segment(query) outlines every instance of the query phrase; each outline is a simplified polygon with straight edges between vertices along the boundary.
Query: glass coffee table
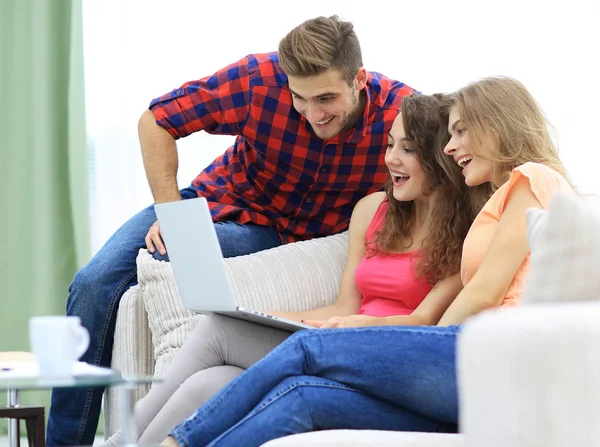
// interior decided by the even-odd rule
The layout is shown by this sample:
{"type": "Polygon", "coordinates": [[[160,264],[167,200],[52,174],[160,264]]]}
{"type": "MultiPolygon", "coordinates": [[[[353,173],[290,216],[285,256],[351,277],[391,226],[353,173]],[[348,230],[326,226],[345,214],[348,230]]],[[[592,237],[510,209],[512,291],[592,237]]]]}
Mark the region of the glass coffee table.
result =
{"type": "MultiPolygon", "coordinates": [[[[108,387],[117,386],[121,390],[122,422],[123,438],[125,445],[134,445],[137,441],[136,425],[134,418],[134,403],[133,392],[138,385],[150,383],[158,381],[153,377],[133,377],[123,376],[119,373],[102,367],[104,374],[92,375],[80,375],[64,379],[46,379],[37,377],[11,378],[0,378],[0,391],[7,391],[7,408],[14,408],[19,406],[19,392],[26,390],[37,390],[57,388],[73,388],[108,387]]],[[[14,447],[18,445],[17,428],[18,420],[10,419],[9,424],[9,447],[14,447]]]]}

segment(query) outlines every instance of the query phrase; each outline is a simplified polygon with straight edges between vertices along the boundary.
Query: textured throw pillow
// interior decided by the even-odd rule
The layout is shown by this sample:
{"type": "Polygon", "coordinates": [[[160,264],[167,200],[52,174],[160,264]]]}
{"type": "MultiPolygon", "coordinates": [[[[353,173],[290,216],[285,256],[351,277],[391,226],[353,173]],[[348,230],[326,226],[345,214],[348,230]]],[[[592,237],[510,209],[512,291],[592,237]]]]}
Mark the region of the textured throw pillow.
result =
{"type": "Polygon", "coordinates": [[[528,238],[531,251],[531,259],[529,276],[522,297],[522,303],[526,304],[546,302],[600,300],[600,276],[598,269],[600,262],[600,202],[594,198],[585,198],[565,193],[558,193],[552,200],[549,211],[530,209],[527,214],[528,238]]]}
{"type": "Polygon", "coordinates": [[[148,316],[148,323],[152,337],[154,349],[154,357],[156,361],[154,371],[155,377],[160,377],[164,370],[195,326],[201,316],[184,308],[177,291],[170,262],[156,261],[146,249],[141,249],[138,254],[137,261],[139,283],[143,293],[144,306],[148,316]]]}

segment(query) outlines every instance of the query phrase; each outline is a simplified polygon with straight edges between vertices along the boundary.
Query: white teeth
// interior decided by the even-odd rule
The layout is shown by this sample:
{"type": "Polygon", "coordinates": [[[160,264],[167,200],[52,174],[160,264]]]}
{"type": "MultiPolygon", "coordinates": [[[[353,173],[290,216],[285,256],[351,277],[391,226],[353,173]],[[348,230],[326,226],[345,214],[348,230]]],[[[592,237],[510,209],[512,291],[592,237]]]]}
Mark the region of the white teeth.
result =
{"type": "Polygon", "coordinates": [[[457,161],[457,164],[462,168],[470,161],[474,158],[473,157],[469,155],[470,156],[465,156],[461,158],[457,161]]]}
{"type": "Polygon", "coordinates": [[[409,175],[397,173],[391,172],[391,174],[393,177],[402,178],[407,178],[411,177],[409,175]]]}
{"type": "Polygon", "coordinates": [[[329,122],[334,118],[332,117],[328,119],[323,121],[317,121],[316,124],[321,125],[327,124],[329,122]]]}

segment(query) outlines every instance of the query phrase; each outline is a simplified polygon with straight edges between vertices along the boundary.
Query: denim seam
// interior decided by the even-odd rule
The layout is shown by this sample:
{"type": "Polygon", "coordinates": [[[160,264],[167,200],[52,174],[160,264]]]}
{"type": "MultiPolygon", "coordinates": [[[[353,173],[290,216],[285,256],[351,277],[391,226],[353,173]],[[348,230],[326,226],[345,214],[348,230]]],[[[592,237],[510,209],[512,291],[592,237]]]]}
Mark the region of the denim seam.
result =
{"type": "Polygon", "coordinates": [[[326,388],[341,389],[349,391],[354,391],[361,394],[365,394],[362,391],[353,389],[343,384],[336,385],[326,384],[320,383],[316,381],[302,381],[290,385],[276,394],[274,397],[265,402],[250,413],[246,417],[255,412],[262,410],[280,398],[297,388],[309,386],[316,386],[320,388],[326,388]]]}
{"type": "MultiPolygon", "coordinates": [[[[82,422],[76,438],[76,445],[81,444],[88,418],[94,391],[94,388],[88,390],[87,396],[82,413],[82,422]]],[[[101,340],[97,356],[95,360],[95,364],[99,364],[100,360],[102,357],[105,345],[106,334],[107,334],[110,323],[110,318],[108,318],[101,333],[101,340]]],[[[121,293],[125,287],[137,273],[137,267],[129,276],[129,277],[120,284],[113,298],[120,296],[121,293]]],[[[109,304],[108,315],[112,315],[113,310],[118,300],[114,299],[109,304]]]]}

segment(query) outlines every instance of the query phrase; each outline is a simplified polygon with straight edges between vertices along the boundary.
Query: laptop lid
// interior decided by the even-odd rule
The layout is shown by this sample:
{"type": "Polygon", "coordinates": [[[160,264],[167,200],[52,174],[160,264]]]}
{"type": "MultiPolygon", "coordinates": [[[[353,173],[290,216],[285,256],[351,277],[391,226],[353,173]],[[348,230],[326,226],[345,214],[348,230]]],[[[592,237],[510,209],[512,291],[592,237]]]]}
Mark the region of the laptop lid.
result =
{"type": "Polygon", "coordinates": [[[180,201],[155,204],[154,207],[174,274],[176,285],[184,306],[188,310],[200,312],[236,311],[236,303],[208,204],[205,198],[200,197],[180,201]]]}

